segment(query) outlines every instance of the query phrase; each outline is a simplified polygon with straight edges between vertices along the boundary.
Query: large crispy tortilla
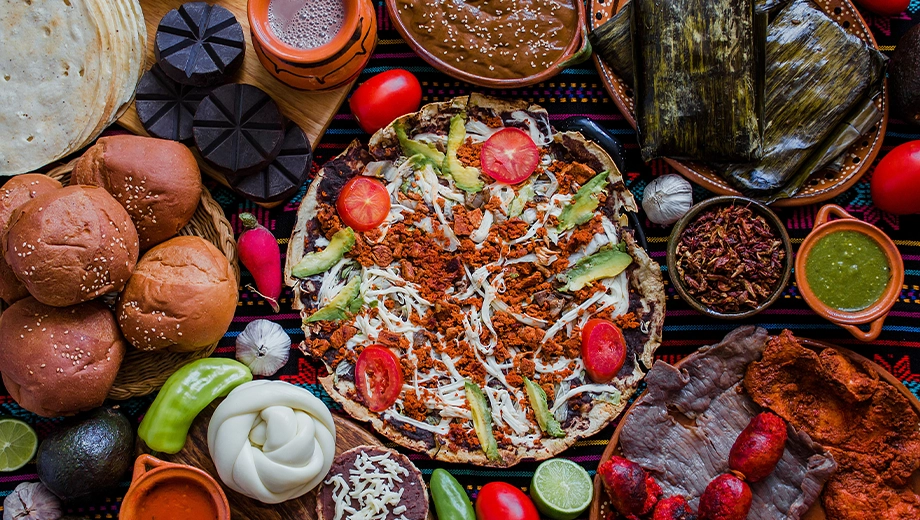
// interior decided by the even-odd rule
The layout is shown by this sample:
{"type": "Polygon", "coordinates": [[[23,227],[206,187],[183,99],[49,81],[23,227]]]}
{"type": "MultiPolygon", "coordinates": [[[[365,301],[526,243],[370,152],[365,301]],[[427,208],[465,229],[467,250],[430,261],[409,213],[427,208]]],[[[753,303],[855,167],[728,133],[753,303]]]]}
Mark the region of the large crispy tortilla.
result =
{"type": "MultiPolygon", "coordinates": [[[[397,425],[365,407],[357,398],[354,382],[334,376],[335,367],[327,365],[330,375],[320,379],[324,388],[353,418],[369,422],[376,431],[404,447],[425,453],[436,459],[451,462],[463,462],[486,466],[511,466],[525,459],[543,460],[562,452],[578,440],[596,434],[622,412],[653,361],[653,353],[660,343],[665,310],[665,298],[660,268],[634,240],[631,231],[623,227],[627,222],[626,211],[636,211],[636,205],[611,157],[598,146],[575,132],[554,133],[552,146],[569,155],[570,159],[594,165],[595,171],[609,171],[607,207],[617,218],[621,240],[634,261],[627,271],[630,298],[629,309],[643,318],[643,328],[625,332],[629,346],[626,367],[632,370],[625,377],[617,376],[622,397],[617,401],[595,399],[587,412],[575,417],[565,426],[566,436],[562,438],[543,437],[539,448],[501,449],[501,461],[489,460],[482,450],[450,450],[447,445],[439,445],[435,435],[409,435],[397,425]]],[[[306,312],[301,296],[304,290],[301,281],[291,276],[291,270],[303,257],[306,249],[317,233],[316,220],[319,188],[325,175],[344,169],[355,169],[360,173],[367,162],[384,157],[392,150],[400,150],[393,124],[402,124],[410,135],[434,128],[448,128],[451,116],[461,111],[472,114],[479,110],[501,113],[520,111],[546,114],[542,108],[523,102],[511,102],[474,95],[456,98],[451,101],[426,105],[417,113],[404,116],[372,137],[367,147],[355,141],[338,157],[327,164],[313,181],[300,207],[295,228],[288,245],[285,281],[294,291],[294,308],[306,312]]],[[[305,326],[308,339],[312,332],[305,326]]]]}

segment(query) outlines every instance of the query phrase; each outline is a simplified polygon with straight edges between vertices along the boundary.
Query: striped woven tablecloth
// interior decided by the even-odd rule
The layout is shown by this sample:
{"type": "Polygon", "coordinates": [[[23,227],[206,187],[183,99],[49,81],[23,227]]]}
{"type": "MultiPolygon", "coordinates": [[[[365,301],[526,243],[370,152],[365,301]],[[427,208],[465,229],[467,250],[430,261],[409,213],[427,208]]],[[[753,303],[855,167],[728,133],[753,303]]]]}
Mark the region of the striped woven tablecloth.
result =
{"type": "MultiPolygon", "coordinates": [[[[856,216],[881,228],[894,239],[902,254],[906,269],[905,285],[879,339],[869,344],[860,343],[840,328],[816,316],[802,300],[793,282],[771,308],[749,320],[731,322],[714,320],[698,314],[679,299],[665,275],[668,307],[663,344],[655,356],[672,363],[703,345],[718,341],[725,333],[742,324],[754,323],[776,333],[787,327],[800,336],[823,340],[853,349],[889,370],[920,397],[920,216],[899,217],[882,212],[872,205],[869,187],[871,172],[844,194],[832,200],[856,216]]],[[[382,0],[378,0],[379,44],[359,83],[374,74],[398,66],[417,74],[423,86],[423,103],[441,101],[476,90],[497,97],[522,98],[546,107],[555,123],[573,115],[586,115],[615,132],[627,148],[626,182],[638,201],[650,179],[672,171],[662,160],[647,165],[640,160],[635,133],[624,120],[603,87],[591,62],[564,71],[551,81],[527,88],[499,91],[479,89],[439,73],[416,56],[392,27],[382,0]]],[[[244,269],[238,313],[214,355],[232,357],[236,337],[248,322],[260,317],[280,321],[296,344],[303,339],[297,314],[291,310],[289,289],[281,297],[282,312],[275,316],[258,296],[244,288],[253,280],[244,269]]],[[[208,186],[238,233],[241,228],[237,215],[244,211],[252,212],[274,233],[284,251],[304,189],[288,203],[271,211],[262,210],[209,180],[208,186]]],[[[511,469],[486,469],[462,464],[448,467],[474,498],[482,484],[501,479],[526,489],[537,464],[523,463],[511,469]]],[[[335,117],[323,140],[316,148],[315,168],[342,151],[352,139],[366,139],[345,105],[335,117]]],[[[889,56],[901,34],[920,20],[920,0],[912,0],[908,13],[886,18],[862,10],[882,50],[889,56]]],[[[119,486],[88,499],[67,504],[67,514],[77,518],[115,518],[129,482],[127,478],[119,486]]],[[[306,358],[295,347],[288,363],[275,377],[307,388],[331,403],[316,381],[326,369],[306,358]]],[[[591,439],[581,441],[561,455],[583,465],[592,475],[613,430],[612,425],[591,439]]],[[[789,230],[795,249],[810,230],[818,205],[777,211],[789,230]]],[[[60,421],[41,418],[21,409],[5,391],[0,392],[0,412],[24,419],[33,425],[42,439],[60,421]]],[[[892,112],[881,155],[907,140],[920,138],[920,128],[908,125],[892,112]]],[[[645,223],[651,256],[663,265],[669,228],[645,223]]],[[[14,473],[0,475],[0,500],[20,482],[37,480],[34,462],[14,473]]],[[[154,398],[150,396],[120,403],[121,409],[137,422],[154,398]]],[[[428,479],[434,468],[445,465],[416,454],[409,454],[428,479]]],[[[694,201],[713,195],[696,187],[694,201]]]]}

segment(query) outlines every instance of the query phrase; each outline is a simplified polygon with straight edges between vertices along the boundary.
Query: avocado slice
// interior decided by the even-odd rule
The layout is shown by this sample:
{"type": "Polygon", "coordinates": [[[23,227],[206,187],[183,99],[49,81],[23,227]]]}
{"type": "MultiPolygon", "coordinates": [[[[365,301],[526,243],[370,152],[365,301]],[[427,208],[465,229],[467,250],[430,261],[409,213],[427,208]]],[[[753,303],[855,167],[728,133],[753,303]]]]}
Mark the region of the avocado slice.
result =
{"type": "Polygon", "coordinates": [[[549,410],[546,393],[541,387],[526,377],[524,379],[524,386],[538,423],[541,429],[548,435],[552,437],[561,438],[565,437],[565,433],[562,429],[560,424],[549,410]]]}
{"type": "Polygon", "coordinates": [[[439,169],[444,162],[446,156],[432,145],[409,139],[401,122],[397,121],[393,125],[401,148],[404,155],[408,157],[419,155],[430,161],[439,169]]]}
{"type": "Polygon", "coordinates": [[[333,321],[346,319],[350,315],[359,311],[364,304],[364,301],[360,293],[360,277],[353,277],[337,295],[330,300],[328,304],[321,308],[312,315],[304,320],[304,323],[310,323],[318,321],[333,321]]]}
{"type": "Polygon", "coordinates": [[[512,200],[509,206],[509,212],[508,214],[510,218],[515,218],[519,216],[523,213],[526,204],[534,199],[535,193],[533,187],[533,183],[531,182],[523,186],[512,200]]]}
{"type": "Polygon", "coordinates": [[[486,398],[481,388],[474,382],[467,380],[464,385],[466,397],[469,403],[475,431],[480,442],[482,448],[489,460],[497,461],[501,459],[498,449],[496,440],[492,431],[492,425],[491,412],[488,406],[486,398]]]}
{"type": "Polygon", "coordinates": [[[459,189],[475,194],[483,189],[484,184],[480,179],[480,172],[478,168],[464,166],[457,157],[458,150],[465,141],[466,137],[465,122],[465,113],[458,113],[451,117],[447,146],[447,153],[441,168],[442,173],[450,175],[459,189]]]}
{"type": "Polygon", "coordinates": [[[564,291],[577,291],[595,280],[617,276],[627,268],[632,262],[632,258],[629,254],[616,249],[607,249],[583,258],[565,273],[567,283],[559,290],[564,291]]]}
{"type": "Polygon", "coordinates": [[[355,235],[353,230],[349,226],[341,229],[334,234],[327,247],[322,251],[308,253],[293,267],[291,273],[294,277],[303,278],[320,273],[324,272],[329,269],[341,260],[345,254],[351,250],[355,243],[355,235]]]}
{"type": "Polygon", "coordinates": [[[586,222],[592,218],[599,204],[599,200],[598,196],[607,186],[609,172],[604,171],[591,179],[586,183],[576,192],[570,205],[565,207],[560,215],[558,230],[564,231],[586,222]]]}
{"type": "Polygon", "coordinates": [[[134,426],[122,413],[107,407],[98,409],[70,420],[57,428],[40,444],[36,458],[36,468],[39,478],[48,489],[63,500],[71,500],[119,485],[134,462],[135,455],[134,448],[135,443],[134,426]]]}

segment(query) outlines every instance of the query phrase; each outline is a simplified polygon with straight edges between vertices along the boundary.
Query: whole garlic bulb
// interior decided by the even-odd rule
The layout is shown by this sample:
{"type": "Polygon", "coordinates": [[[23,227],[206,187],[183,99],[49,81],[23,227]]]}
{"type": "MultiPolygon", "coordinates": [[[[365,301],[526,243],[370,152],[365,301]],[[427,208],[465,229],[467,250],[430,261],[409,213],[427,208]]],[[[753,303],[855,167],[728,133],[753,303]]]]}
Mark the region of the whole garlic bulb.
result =
{"type": "Polygon", "coordinates": [[[642,206],[650,221],[657,224],[669,225],[674,223],[687,213],[693,204],[691,184],[678,174],[667,174],[653,180],[645,189],[642,202],[642,206]]]}
{"type": "Polygon", "coordinates": [[[288,360],[292,341],[280,324],[264,319],[257,319],[248,324],[236,339],[236,356],[237,360],[248,366],[254,375],[269,376],[278,371],[288,360]]]}
{"type": "Polygon", "coordinates": [[[62,516],[61,501],[39,481],[34,483],[21,483],[3,500],[3,520],[59,520],[62,516]]]}

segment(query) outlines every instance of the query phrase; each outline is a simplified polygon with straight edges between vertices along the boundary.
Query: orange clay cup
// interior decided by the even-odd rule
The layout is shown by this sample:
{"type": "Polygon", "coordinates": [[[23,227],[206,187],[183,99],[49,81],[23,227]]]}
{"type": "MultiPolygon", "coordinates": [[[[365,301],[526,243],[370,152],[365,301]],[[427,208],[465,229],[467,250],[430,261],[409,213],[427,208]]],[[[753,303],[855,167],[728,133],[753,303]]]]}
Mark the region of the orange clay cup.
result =
{"type": "Polygon", "coordinates": [[[270,0],[249,0],[247,9],[253,45],[261,63],[271,74],[284,83],[292,87],[305,90],[332,90],[354,81],[369,60],[377,43],[377,26],[375,10],[371,0],[341,0],[345,7],[345,19],[341,30],[329,43],[315,48],[301,49],[286,44],[276,37],[269,24],[268,11],[270,0]]]}
{"type": "Polygon", "coordinates": [[[878,228],[855,218],[838,205],[829,204],[822,207],[818,212],[812,232],[808,235],[799,248],[795,264],[795,277],[799,290],[807,304],[818,314],[845,329],[858,339],[867,342],[875,339],[879,336],[884,321],[899,296],[904,280],[904,270],[902,258],[893,241],[878,228]],[[890,265],[891,275],[887,288],[878,301],[866,308],[855,312],[842,311],[827,305],[817,298],[809,286],[805,272],[807,258],[813,247],[820,239],[831,233],[846,230],[855,231],[869,236],[882,248],[890,265]],[[870,323],[868,331],[864,331],[856,326],[870,323]],[[830,215],[837,216],[840,220],[830,221],[830,215]]]}
{"type": "Polygon", "coordinates": [[[144,453],[136,459],[131,485],[123,500],[119,515],[120,520],[149,520],[153,518],[162,518],[166,520],[173,518],[193,518],[197,520],[230,520],[230,507],[226,496],[219,484],[205,471],[190,466],[162,461],[144,453]],[[167,490],[172,488],[192,490],[184,494],[185,504],[178,494],[169,495],[167,490]],[[174,508],[175,512],[164,511],[166,507],[174,508]]]}

